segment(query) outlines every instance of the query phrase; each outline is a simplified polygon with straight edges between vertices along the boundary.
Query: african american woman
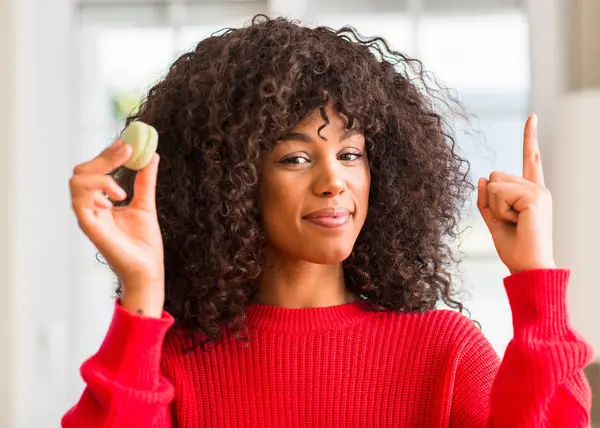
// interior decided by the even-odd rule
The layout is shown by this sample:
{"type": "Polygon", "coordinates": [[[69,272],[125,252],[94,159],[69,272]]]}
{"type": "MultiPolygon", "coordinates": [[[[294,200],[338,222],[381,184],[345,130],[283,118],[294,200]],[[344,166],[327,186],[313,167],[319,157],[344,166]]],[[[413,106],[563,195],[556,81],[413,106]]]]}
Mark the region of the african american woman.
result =
{"type": "Polygon", "coordinates": [[[80,367],[87,388],[62,421],[64,428],[365,427],[585,427],[589,424],[590,390],[582,371],[591,357],[591,349],[570,326],[565,299],[570,270],[556,267],[552,247],[552,200],[544,183],[534,115],[525,124],[522,177],[496,171],[472,185],[467,161],[459,155],[447,118],[438,109],[441,100],[459,110],[460,104],[428,79],[419,61],[389,49],[382,39],[363,39],[351,29],[309,28],[287,19],[258,16],[249,25],[209,37],[174,62],[165,78],[150,89],[139,110],[127,119],[154,125],[159,135],[158,149],[149,165],[137,173],[122,167],[131,155],[131,147],[119,140],[92,160],[78,165],[70,182],[73,206],[80,226],[116,274],[119,284],[112,322],[100,349],[80,367]],[[456,259],[454,240],[461,232],[461,213],[476,187],[480,212],[491,233],[497,253],[511,274],[503,280],[513,316],[514,335],[501,361],[475,322],[465,315],[452,280],[456,259]]]}

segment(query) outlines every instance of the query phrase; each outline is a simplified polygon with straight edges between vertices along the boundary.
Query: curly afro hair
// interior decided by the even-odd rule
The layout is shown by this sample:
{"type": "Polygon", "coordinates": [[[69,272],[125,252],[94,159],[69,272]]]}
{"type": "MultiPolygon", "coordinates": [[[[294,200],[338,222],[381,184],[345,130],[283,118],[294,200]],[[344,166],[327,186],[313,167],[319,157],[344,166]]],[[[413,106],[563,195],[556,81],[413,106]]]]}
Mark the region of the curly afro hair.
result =
{"type": "MultiPolygon", "coordinates": [[[[441,303],[463,311],[453,288],[451,270],[456,261],[450,240],[459,234],[460,216],[472,190],[468,162],[459,156],[453,135],[439,106],[462,112],[462,106],[424,70],[420,61],[391,50],[382,38],[366,39],[349,26],[336,30],[325,27],[309,28],[283,18],[271,19],[260,14],[247,26],[209,37],[174,61],[165,78],[150,89],[139,110],[127,118],[127,123],[139,119],[156,127],[160,140],[158,151],[161,157],[156,198],[165,251],[166,309],[176,320],[176,326],[200,338],[201,345],[220,340],[224,329],[230,329],[236,338],[245,339],[245,307],[255,296],[267,239],[261,230],[258,192],[262,154],[270,150],[282,136],[313,111],[330,103],[364,131],[372,180],[367,219],[350,256],[344,263],[346,287],[358,295],[369,310],[426,311],[441,303]]],[[[113,176],[132,195],[134,173],[121,168],[113,176]]]]}

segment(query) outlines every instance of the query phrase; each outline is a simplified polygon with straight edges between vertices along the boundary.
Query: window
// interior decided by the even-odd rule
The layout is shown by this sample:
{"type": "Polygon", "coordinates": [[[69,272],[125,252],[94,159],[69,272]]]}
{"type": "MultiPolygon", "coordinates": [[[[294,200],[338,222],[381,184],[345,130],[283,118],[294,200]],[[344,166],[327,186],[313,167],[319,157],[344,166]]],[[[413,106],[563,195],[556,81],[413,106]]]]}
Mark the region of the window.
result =
{"type": "MultiPolygon", "coordinates": [[[[516,0],[472,1],[479,6],[475,10],[458,1],[424,0],[389,1],[347,0],[343,2],[323,2],[306,7],[305,22],[334,27],[350,24],[365,36],[381,35],[389,41],[391,47],[423,60],[427,69],[433,72],[442,82],[455,89],[471,113],[476,116],[474,126],[481,134],[464,133],[464,124],[457,123],[458,142],[463,152],[471,161],[474,178],[487,175],[495,168],[514,173],[520,172],[522,127],[528,113],[529,79],[528,23],[516,0]]],[[[91,158],[111,142],[122,128],[124,117],[135,108],[150,86],[164,75],[175,57],[215,31],[230,26],[237,27],[247,22],[254,14],[269,11],[274,1],[253,1],[213,3],[206,2],[132,1],[125,2],[101,1],[89,2],[80,0],[78,50],[75,54],[79,71],[80,129],[73,155],[77,161],[91,158]]],[[[476,211],[474,194],[472,202],[472,214],[465,220],[472,228],[465,236],[461,249],[469,256],[461,273],[466,289],[472,294],[465,302],[498,351],[502,352],[511,335],[510,313],[500,278],[505,274],[486,229],[476,211]]],[[[81,360],[95,350],[105,333],[112,311],[110,296],[112,280],[108,270],[96,262],[93,250],[83,237],[75,244],[74,259],[78,261],[74,280],[74,299],[81,304],[70,334],[76,341],[76,359],[81,360]]],[[[80,391],[80,382],[73,391],[80,391]]]]}

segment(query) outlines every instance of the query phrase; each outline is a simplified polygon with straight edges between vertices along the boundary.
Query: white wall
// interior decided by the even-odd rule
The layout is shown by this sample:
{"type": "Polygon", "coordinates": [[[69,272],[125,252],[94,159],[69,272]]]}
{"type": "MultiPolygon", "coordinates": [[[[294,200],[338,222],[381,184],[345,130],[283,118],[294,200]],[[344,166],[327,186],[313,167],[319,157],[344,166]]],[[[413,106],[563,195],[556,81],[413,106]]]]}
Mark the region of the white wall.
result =
{"type": "Polygon", "coordinates": [[[0,342],[4,346],[0,348],[0,379],[4,379],[0,384],[0,426],[9,426],[13,416],[14,397],[11,393],[14,382],[11,369],[14,358],[13,347],[14,343],[13,332],[13,294],[12,286],[14,279],[13,256],[13,239],[11,225],[14,216],[11,203],[14,196],[12,189],[13,180],[12,175],[12,163],[14,148],[8,142],[13,140],[14,130],[14,113],[11,107],[14,96],[11,83],[14,78],[14,69],[11,65],[14,54],[14,48],[11,38],[6,36],[12,33],[13,15],[13,5],[9,2],[0,2],[0,29],[5,33],[0,35],[0,199],[1,203],[0,211],[0,342]]]}
{"type": "Polygon", "coordinates": [[[0,301],[0,323],[2,346],[0,350],[0,425],[4,428],[28,428],[57,426],[60,415],[66,406],[64,380],[67,353],[66,332],[68,305],[69,248],[68,241],[72,219],[69,212],[68,179],[70,171],[69,138],[69,35],[71,20],[71,6],[69,0],[2,0],[0,4],[0,149],[0,196],[3,205],[0,215],[0,279],[2,290],[0,301]]]}
{"type": "MultiPolygon", "coordinates": [[[[599,251],[597,242],[600,237],[600,223],[598,213],[600,198],[595,188],[600,179],[600,168],[596,167],[600,155],[599,134],[600,96],[592,88],[582,92],[569,92],[574,73],[582,73],[582,67],[590,67],[593,63],[571,54],[575,49],[574,43],[582,41],[575,34],[584,34],[581,28],[573,28],[571,18],[576,3],[583,7],[587,0],[570,3],[560,0],[528,0],[531,34],[532,68],[532,107],[540,116],[539,129],[541,150],[548,186],[553,193],[555,229],[555,253],[558,264],[573,269],[569,292],[569,304],[571,318],[575,327],[595,347],[596,359],[600,361],[600,312],[597,307],[600,297],[597,268],[599,251]]],[[[587,69],[588,76],[593,70],[587,69]]]]}
{"type": "Polygon", "coordinates": [[[573,269],[571,287],[569,294],[572,320],[578,331],[594,346],[596,359],[600,361],[600,313],[597,308],[600,297],[598,265],[600,234],[600,196],[597,190],[597,184],[600,180],[600,170],[597,165],[600,158],[600,89],[571,92],[562,97],[557,106],[559,112],[554,133],[556,140],[551,149],[551,156],[562,161],[556,165],[557,176],[560,170],[560,177],[555,180],[553,191],[554,201],[557,206],[556,217],[559,227],[556,228],[557,259],[573,269]]]}

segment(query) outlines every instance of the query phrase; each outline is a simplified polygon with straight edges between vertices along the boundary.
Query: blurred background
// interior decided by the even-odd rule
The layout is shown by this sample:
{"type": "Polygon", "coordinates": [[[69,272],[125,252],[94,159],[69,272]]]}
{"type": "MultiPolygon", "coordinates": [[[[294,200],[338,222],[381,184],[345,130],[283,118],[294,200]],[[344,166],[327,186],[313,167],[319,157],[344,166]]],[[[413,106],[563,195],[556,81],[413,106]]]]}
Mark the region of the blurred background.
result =
{"type": "MultiPolygon", "coordinates": [[[[172,60],[220,28],[244,25],[257,13],[295,17],[310,25],[354,26],[365,35],[383,35],[393,47],[421,60],[446,85],[453,88],[475,118],[473,124],[479,133],[464,132],[464,124],[456,123],[459,143],[472,162],[474,178],[498,170],[521,173],[522,128],[531,110],[539,114],[541,146],[548,188],[553,192],[555,208],[555,247],[558,264],[573,269],[568,301],[574,326],[594,347],[600,362],[600,286],[596,269],[600,239],[598,183],[600,179],[600,37],[600,1],[594,0],[115,0],[0,0],[0,380],[0,428],[58,427],[61,415],[76,402],[83,389],[78,366],[98,348],[112,315],[114,282],[106,266],[96,261],[96,252],[79,231],[70,207],[68,180],[75,164],[92,157],[112,142],[123,128],[123,119],[138,103],[151,84],[164,75],[172,60]]],[[[473,205],[461,247],[466,259],[456,277],[463,284],[465,304],[500,355],[512,336],[511,316],[501,279],[507,275],[473,205]]],[[[596,365],[588,367],[590,382],[600,384],[600,375],[596,365]]],[[[597,407],[600,391],[594,390],[597,407]]]]}

